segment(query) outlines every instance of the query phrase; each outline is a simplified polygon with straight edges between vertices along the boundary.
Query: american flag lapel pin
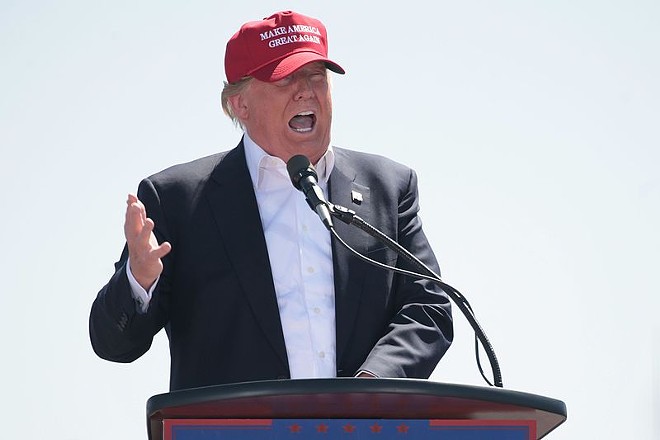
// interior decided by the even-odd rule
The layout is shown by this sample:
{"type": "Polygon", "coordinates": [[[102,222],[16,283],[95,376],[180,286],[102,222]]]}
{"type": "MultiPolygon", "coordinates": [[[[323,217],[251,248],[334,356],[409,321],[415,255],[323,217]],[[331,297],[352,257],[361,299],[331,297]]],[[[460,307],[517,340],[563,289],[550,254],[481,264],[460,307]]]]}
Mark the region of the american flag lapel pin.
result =
{"type": "Polygon", "coordinates": [[[361,193],[357,191],[353,190],[351,192],[351,199],[353,203],[357,205],[361,205],[363,201],[363,197],[361,193]]]}

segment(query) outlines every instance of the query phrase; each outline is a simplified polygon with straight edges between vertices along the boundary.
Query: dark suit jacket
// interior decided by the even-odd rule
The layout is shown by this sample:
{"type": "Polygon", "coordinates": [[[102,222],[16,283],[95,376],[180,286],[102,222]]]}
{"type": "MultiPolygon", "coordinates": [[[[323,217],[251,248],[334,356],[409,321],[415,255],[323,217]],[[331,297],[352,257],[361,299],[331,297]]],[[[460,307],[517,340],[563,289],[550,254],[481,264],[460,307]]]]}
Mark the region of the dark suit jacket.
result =
{"type": "MultiPolygon", "coordinates": [[[[138,313],[125,272],[126,248],[116,266],[116,272],[94,301],[90,316],[90,334],[93,348],[100,357],[119,362],[132,362],[148,350],[156,333],[165,326],[170,343],[171,361],[170,390],[235,382],[289,378],[288,363],[266,245],[242,143],[233,150],[172,167],[142,181],[137,192],[156,226],[155,232],[159,242],[166,240],[172,244],[172,251],[163,259],[164,269],[146,314],[138,313]]],[[[406,377],[427,378],[449,346],[453,337],[450,305],[445,294],[431,283],[393,274],[360,261],[333,240],[333,256],[335,279],[337,376],[352,376],[362,368],[383,377],[406,377]]],[[[397,241],[439,273],[437,262],[422,230],[418,212],[416,175],[412,170],[382,157],[335,148],[335,167],[329,180],[329,201],[356,210],[359,216],[397,241]],[[351,201],[352,189],[362,194],[363,201],[359,206],[351,201]]],[[[391,251],[359,229],[336,221],[335,230],[355,249],[379,261],[412,270],[391,251]]]]}

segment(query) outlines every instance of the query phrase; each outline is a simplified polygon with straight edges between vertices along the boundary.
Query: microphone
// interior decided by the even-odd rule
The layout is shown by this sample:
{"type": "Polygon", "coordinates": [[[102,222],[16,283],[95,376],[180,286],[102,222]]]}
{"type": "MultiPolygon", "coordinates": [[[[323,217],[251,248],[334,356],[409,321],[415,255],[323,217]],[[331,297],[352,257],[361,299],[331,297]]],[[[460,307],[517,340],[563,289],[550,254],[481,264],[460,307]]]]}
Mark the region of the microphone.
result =
{"type": "Polygon", "coordinates": [[[321,219],[326,228],[330,230],[333,228],[333,224],[330,211],[330,203],[326,201],[322,190],[318,184],[318,176],[315,169],[306,156],[302,155],[297,155],[290,158],[287,164],[287,170],[293,185],[297,189],[303,192],[310,207],[321,219]]]}
{"type": "Polygon", "coordinates": [[[339,205],[335,205],[325,200],[324,194],[318,184],[318,175],[307,157],[303,155],[297,155],[290,158],[287,164],[287,170],[294,187],[304,193],[307,202],[311,209],[317,213],[326,227],[338,242],[361,260],[378,267],[404,275],[431,281],[439,285],[460,309],[472,327],[475,333],[475,350],[478,368],[482,376],[489,385],[493,385],[485,376],[479,358],[479,341],[485,350],[491,365],[494,385],[503,388],[502,377],[499,363],[493,347],[475,316],[471,306],[468,301],[457,289],[446,283],[424,263],[394,240],[362,219],[353,211],[339,205]],[[333,226],[331,214],[348,225],[354,225],[379,240],[422,272],[420,273],[390,266],[371,259],[361,254],[344,241],[337,233],[333,226]]]}

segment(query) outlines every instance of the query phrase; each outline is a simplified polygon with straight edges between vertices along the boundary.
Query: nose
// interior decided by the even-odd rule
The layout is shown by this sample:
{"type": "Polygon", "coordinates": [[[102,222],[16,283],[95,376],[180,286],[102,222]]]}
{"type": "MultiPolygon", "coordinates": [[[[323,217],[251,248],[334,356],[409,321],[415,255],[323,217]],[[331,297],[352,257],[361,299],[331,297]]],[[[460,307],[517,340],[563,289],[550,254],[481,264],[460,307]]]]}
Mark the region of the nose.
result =
{"type": "Polygon", "coordinates": [[[309,99],[313,96],[313,89],[310,77],[300,76],[296,82],[296,87],[295,91],[294,100],[309,99]]]}

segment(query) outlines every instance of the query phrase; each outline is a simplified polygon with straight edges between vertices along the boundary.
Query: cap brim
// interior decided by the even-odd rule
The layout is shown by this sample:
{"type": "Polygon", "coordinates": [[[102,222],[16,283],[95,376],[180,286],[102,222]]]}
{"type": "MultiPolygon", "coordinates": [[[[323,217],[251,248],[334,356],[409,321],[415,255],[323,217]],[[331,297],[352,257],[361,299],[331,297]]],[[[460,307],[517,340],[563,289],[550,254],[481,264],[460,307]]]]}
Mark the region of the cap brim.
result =
{"type": "Polygon", "coordinates": [[[291,74],[305,65],[310,63],[320,61],[325,63],[327,68],[338,74],[344,74],[345,70],[335,62],[315,52],[301,51],[289,55],[280,60],[273,62],[248,74],[261,81],[268,82],[272,82],[280,80],[291,74]]]}

